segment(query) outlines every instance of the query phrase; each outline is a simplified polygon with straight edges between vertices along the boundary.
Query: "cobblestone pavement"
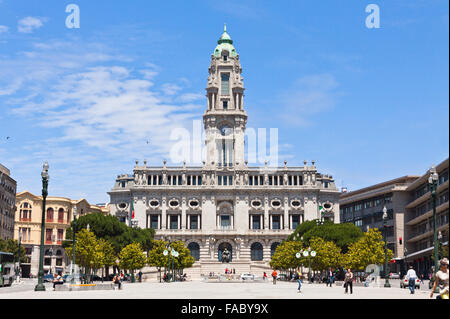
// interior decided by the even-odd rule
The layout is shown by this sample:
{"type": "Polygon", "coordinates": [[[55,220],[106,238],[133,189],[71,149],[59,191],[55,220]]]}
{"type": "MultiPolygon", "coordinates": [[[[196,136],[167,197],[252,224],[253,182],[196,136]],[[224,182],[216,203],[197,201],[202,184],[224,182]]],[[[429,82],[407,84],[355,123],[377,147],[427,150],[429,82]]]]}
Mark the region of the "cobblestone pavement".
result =
{"type": "Polygon", "coordinates": [[[60,298],[93,299],[138,299],[142,298],[159,299],[169,298],[174,299],[242,299],[270,299],[274,298],[287,299],[429,299],[429,291],[427,283],[423,284],[420,290],[416,290],[415,294],[411,295],[408,289],[400,289],[397,281],[391,281],[392,288],[376,287],[367,287],[355,286],[352,294],[344,294],[344,288],[340,286],[327,287],[323,284],[303,284],[301,294],[297,290],[297,284],[292,282],[278,282],[275,286],[271,282],[263,283],[208,283],[196,281],[190,282],[161,283],[151,282],[128,284],[124,282],[122,290],[118,291],[111,290],[99,291],[53,291],[51,284],[46,284],[47,291],[43,292],[34,292],[35,280],[29,280],[25,282],[8,287],[0,288],[0,299],[18,298],[22,299],[45,298],[56,299],[60,298]]]}

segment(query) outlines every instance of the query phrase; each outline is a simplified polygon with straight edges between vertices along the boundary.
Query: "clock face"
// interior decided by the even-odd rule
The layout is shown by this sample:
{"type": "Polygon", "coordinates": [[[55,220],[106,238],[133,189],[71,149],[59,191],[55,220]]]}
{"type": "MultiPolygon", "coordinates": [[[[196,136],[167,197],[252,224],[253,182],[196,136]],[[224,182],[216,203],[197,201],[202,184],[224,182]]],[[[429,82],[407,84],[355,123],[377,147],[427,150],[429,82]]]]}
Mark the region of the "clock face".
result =
{"type": "Polygon", "coordinates": [[[232,130],[230,127],[225,125],[225,127],[224,125],[221,129],[221,132],[222,136],[226,136],[230,134],[231,134],[232,130]]]}

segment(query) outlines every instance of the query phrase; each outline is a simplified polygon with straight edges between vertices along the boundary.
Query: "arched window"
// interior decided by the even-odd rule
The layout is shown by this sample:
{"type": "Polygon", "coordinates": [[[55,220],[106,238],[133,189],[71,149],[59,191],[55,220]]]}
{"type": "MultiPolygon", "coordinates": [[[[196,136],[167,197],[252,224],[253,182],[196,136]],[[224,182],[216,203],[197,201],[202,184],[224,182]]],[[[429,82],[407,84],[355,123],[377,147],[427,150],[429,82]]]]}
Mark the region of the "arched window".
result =
{"type": "Polygon", "coordinates": [[[271,256],[273,256],[275,252],[276,249],[280,243],[278,242],[274,242],[271,246],[271,256]]]}
{"type": "Polygon", "coordinates": [[[195,242],[191,242],[190,244],[189,242],[188,248],[190,251],[192,257],[197,261],[200,259],[200,249],[199,244],[195,242]]]}
{"type": "Polygon", "coordinates": [[[64,221],[64,209],[62,208],[61,207],[58,211],[58,221],[59,223],[63,223],[64,221]]]}
{"type": "Polygon", "coordinates": [[[48,208],[47,211],[47,221],[53,221],[53,215],[54,211],[53,208],[48,208]]]}
{"type": "Polygon", "coordinates": [[[257,242],[256,242],[251,245],[251,260],[254,261],[259,261],[263,260],[263,247],[261,243],[257,242]]]}

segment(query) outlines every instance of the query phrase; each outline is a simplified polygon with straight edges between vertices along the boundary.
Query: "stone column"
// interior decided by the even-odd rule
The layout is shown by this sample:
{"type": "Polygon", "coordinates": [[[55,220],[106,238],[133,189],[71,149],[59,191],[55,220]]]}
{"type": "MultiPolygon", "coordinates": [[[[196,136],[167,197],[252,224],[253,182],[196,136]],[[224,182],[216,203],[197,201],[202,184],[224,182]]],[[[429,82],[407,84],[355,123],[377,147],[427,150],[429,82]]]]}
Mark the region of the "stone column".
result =
{"type": "Polygon", "coordinates": [[[266,194],[264,201],[264,229],[269,229],[269,212],[268,201],[268,197],[266,194]]]}
{"type": "Polygon", "coordinates": [[[161,224],[162,229],[168,229],[167,224],[167,209],[166,202],[166,198],[165,195],[162,199],[161,210],[162,226],[161,224]]]}
{"type": "Polygon", "coordinates": [[[179,229],[187,229],[186,224],[186,199],[184,196],[182,199],[182,207],[181,224],[181,228],[179,229]]]}

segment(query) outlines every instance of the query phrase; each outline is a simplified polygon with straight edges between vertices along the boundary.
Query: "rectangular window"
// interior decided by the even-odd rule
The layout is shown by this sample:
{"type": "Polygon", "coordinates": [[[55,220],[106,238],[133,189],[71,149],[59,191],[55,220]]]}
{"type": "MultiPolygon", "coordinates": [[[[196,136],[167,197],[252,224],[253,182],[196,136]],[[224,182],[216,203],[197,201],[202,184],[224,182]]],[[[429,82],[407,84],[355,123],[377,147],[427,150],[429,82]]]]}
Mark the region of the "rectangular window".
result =
{"type": "Polygon", "coordinates": [[[273,215],[272,218],[272,229],[280,229],[280,216],[278,215],[273,215]]]}
{"type": "Polygon", "coordinates": [[[229,79],[230,75],[227,73],[223,74],[221,74],[221,94],[224,95],[229,95],[229,79]]]}
{"type": "Polygon", "coordinates": [[[229,227],[231,224],[230,220],[230,216],[228,215],[221,215],[220,218],[220,225],[223,227],[229,227]]]}
{"type": "Polygon", "coordinates": [[[52,229],[46,229],[46,233],[45,231],[46,237],[45,237],[46,239],[46,243],[52,243],[52,229]]]}
{"type": "Polygon", "coordinates": [[[159,215],[151,215],[151,228],[154,229],[159,229],[158,216],[159,215]]]}
{"type": "Polygon", "coordinates": [[[198,216],[196,215],[191,215],[190,218],[190,229],[199,229],[198,224],[198,216]]]}
{"type": "Polygon", "coordinates": [[[253,215],[252,218],[252,228],[255,229],[261,229],[260,220],[260,216],[258,215],[253,215]]]}
{"type": "Polygon", "coordinates": [[[170,229],[178,229],[178,216],[176,215],[170,215],[170,229]]]}
{"type": "Polygon", "coordinates": [[[300,215],[292,215],[292,229],[296,229],[297,227],[300,223],[300,215]]]}
{"type": "Polygon", "coordinates": [[[57,234],[57,238],[58,244],[62,244],[61,243],[63,239],[63,235],[64,231],[63,229],[58,229],[57,234]]]}
{"type": "Polygon", "coordinates": [[[223,101],[223,109],[226,110],[228,109],[228,101],[223,101]]]}
{"type": "Polygon", "coordinates": [[[218,177],[218,185],[222,185],[222,176],[218,176],[217,179],[218,177]]]}

